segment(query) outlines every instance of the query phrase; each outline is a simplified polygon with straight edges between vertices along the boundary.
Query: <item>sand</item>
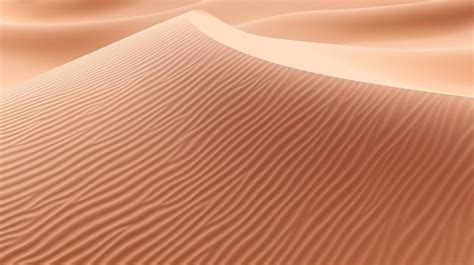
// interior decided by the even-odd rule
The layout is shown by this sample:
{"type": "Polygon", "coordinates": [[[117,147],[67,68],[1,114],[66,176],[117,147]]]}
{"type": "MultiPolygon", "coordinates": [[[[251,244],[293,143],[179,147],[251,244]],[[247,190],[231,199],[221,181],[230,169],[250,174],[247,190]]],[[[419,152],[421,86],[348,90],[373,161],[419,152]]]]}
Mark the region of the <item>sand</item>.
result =
{"type": "Polygon", "coordinates": [[[254,33],[271,37],[318,42],[362,46],[407,49],[468,48],[472,46],[473,28],[474,24],[472,3],[459,1],[448,2],[430,2],[384,6],[373,6],[362,8],[355,8],[306,11],[282,14],[250,21],[238,26],[242,29],[254,33]]]}
{"type": "Polygon", "coordinates": [[[27,81],[4,94],[1,103],[1,200],[0,243],[3,264],[373,264],[469,264],[472,259],[472,186],[474,146],[472,98],[379,85],[306,71],[253,56],[213,38],[213,27],[202,27],[217,21],[207,13],[191,12],[152,27],[27,81]]]}
{"type": "MultiPolygon", "coordinates": [[[[41,0],[33,1],[11,0],[1,0],[0,5],[1,14],[0,29],[1,38],[0,53],[0,66],[2,73],[0,80],[0,87],[6,88],[14,86],[34,76],[61,65],[156,24],[192,10],[201,10],[211,13],[230,25],[240,25],[265,18],[296,12],[311,10],[327,10],[368,7],[372,6],[393,5],[395,2],[380,3],[380,1],[330,1],[326,0],[308,1],[279,1],[271,4],[267,1],[179,1],[145,0],[138,1],[124,0],[105,0],[93,1],[83,0],[55,1],[41,0]]],[[[313,28],[311,23],[304,28],[313,28]]],[[[396,3],[405,2],[417,2],[415,1],[400,1],[396,3]]]]}

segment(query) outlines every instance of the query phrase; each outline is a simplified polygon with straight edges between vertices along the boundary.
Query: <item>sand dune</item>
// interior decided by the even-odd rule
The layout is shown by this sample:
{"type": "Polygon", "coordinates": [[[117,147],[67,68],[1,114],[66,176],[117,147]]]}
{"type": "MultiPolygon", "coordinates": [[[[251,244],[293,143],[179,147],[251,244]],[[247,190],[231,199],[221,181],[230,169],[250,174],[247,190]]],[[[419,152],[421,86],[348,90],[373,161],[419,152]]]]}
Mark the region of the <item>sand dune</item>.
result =
{"type": "Polygon", "coordinates": [[[202,13],[189,13],[152,27],[30,80],[4,94],[1,100],[1,141],[0,246],[4,264],[394,264],[469,264],[473,260],[472,203],[474,140],[474,107],[472,98],[396,88],[301,70],[306,66],[318,68],[318,64],[298,66],[290,61],[278,61],[259,51],[260,57],[253,56],[245,43],[256,39],[228,43],[212,34],[229,27],[202,13]]]}
{"type": "Polygon", "coordinates": [[[248,22],[239,27],[244,30],[273,37],[317,42],[345,44],[380,47],[412,49],[417,48],[468,48],[472,46],[474,21],[473,12],[473,2],[433,2],[371,7],[366,8],[331,10],[322,10],[301,12],[278,15],[248,22]]]}
{"type": "Polygon", "coordinates": [[[29,1],[19,0],[0,0],[0,6],[4,11],[3,17],[5,20],[26,23],[50,22],[51,23],[89,21],[93,20],[100,21],[135,16],[147,15],[151,13],[156,13],[183,8],[188,8],[200,3],[202,1],[194,0],[181,0],[177,1],[161,0],[70,0],[62,1],[40,0],[29,1]]]}
{"type": "Polygon", "coordinates": [[[423,91],[426,91],[470,97],[474,96],[472,88],[472,48],[440,49],[386,49],[318,43],[303,42],[263,37],[245,33],[227,25],[217,19],[210,16],[200,16],[194,15],[192,19],[196,27],[212,38],[228,46],[250,55],[275,63],[310,72],[369,83],[423,91]]]}
{"type": "Polygon", "coordinates": [[[402,1],[390,1],[385,3],[374,0],[369,1],[365,0],[361,1],[356,0],[351,2],[338,0],[329,1],[325,0],[301,1],[270,1],[266,0],[242,1],[231,0],[227,1],[220,0],[216,1],[182,0],[177,1],[163,0],[74,0],[62,1],[40,0],[31,1],[17,0],[0,0],[0,6],[3,11],[2,17],[6,20],[25,23],[52,22],[102,21],[106,19],[112,19],[155,14],[163,12],[181,14],[194,9],[200,9],[217,15],[229,23],[241,23],[252,20],[284,13],[316,9],[330,9],[393,5],[397,3],[403,3],[424,2],[420,0],[402,1]]]}
{"type": "MultiPolygon", "coordinates": [[[[399,49],[384,49],[368,47],[334,45],[326,43],[308,43],[261,37],[245,33],[223,23],[219,20],[209,18],[205,24],[202,18],[198,22],[202,31],[224,44],[261,59],[307,71],[364,82],[411,89],[472,97],[472,47],[465,47],[434,49],[405,48],[399,49]]],[[[11,25],[4,29],[3,34],[4,38],[2,44],[4,49],[10,51],[3,55],[2,68],[11,70],[5,73],[5,84],[14,83],[52,67],[52,65],[61,65],[79,54],[85,54],[120,37],[124,37],[154,21],[156,16],[142,16],[117,21],[71,24],[61,29],[54,25],[25,26],[11,25]],[[28,64],[37,56],[41,56],[32,65],[28,64]],[[35,41],[43,38],[42,42],[35,41]]],[[[401,7],[396,6],[385,9],[398,11],[401,7]]]]}
{"type": "MultiPolygon", "coordinates": [[[[297,12],[309,10],[349,8],[357,8],[370,6],[393,5],[393,2],[381,3],[377,1],[329,1],[325,0],[315,1],[289,1],[275,2],[270,5],[265,1],[170,1],[154,0],[132,1],[119,0],[83,1],[49,1],[45,0],[35,1],[0,1],[0,7],[2,18],[0,25],[0,31],[2,42],[0,49],[1,60],[0,65],[3,73],[0,86],[11,87],[36,75],[47,71],[153,25],[189,11],[199,9],[215,15],[230,25],[236,25],[268,17],[273,17],[291,12],[297,12]]],[[[314,28],[313,24],[307,24],[304,28],[314,28]]]]}

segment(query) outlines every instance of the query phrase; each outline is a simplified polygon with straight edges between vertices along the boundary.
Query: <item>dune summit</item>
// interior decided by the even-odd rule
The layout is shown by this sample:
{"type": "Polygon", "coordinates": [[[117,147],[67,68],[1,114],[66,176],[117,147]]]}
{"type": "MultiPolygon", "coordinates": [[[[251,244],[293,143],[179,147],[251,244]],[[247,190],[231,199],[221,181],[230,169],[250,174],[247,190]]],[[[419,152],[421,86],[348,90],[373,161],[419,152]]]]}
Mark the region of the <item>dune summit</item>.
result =
{"type": "Polygon", "coordinates": [[[473,98],[398,88],[316,73],[254,56],[240,44],[228,45],[200,27],[205,24],[218,28],[223,26],[207,15],[193,12],[154,26],[27,81],[4,94],[1,100],[1,184],[0,247],[3,264],[375,264],[470,264],[473,259],[472,204],[474,142],[473,128],[473,98]]]}
{"type": "Polygon", "coordinates": [[[310,72],[369,83],[408,89],[469,97],[473,97],[472,70],[472,49],[467,47],[452,49],[389,49],[296,41],[264,37],[246,33],[223,23],[214,17],[197,12],[187,14],[194,26],[215,40],[242,52],[266,61],[310,72]]]}
{"type": "MultiPolygon", "coordinates": [[[[393,63],[397,61],[402,63],[397,72],[406,67],[408,71],[402,74],[413,78],[411,67],[423,78],[421,69],[428,69],[424,77],[430,80],[456,77],[455,83],[450,84],[451,88],[464,79],[464,84],[472,72],[472,47],[474,19],[472,15],[472,3],[455,1],[447,2],[399,0],[395,1],[355,0],[350,1],[332,0],[275,1],[261,0],[248,1],[144,0],[107,0],[91,1],[87,0],[63,1],[38,0],[34,1],[12,0],[0,0],[0,32],[1,36],[0,55],[0,66],[2,73],[0,84],[3,91],[31,78],[147,28],[192,10],[204,10],[230,25],[252,33],[272,37],[329,44],[395,49],[395,51],[375,51],[369,48],[370,55],[362,54],[360,60],[381,56],[393,63]]],[[[343,64],[351,63],[355,54],[349,46],[342,53],[342,59],[353,58],[343,64]]],[[[325,48],[318,53],[331,55],[331,60],[340,60],[332,56],[339,49],[333,49],[335,45],[319,45],[331,47],[329,53],[325,48]]],[[[369,61],[355,68],[367,67],[373,64],[369,61]]],[[[431,82],[430,89],[440,86],[437,82],[431,82]]]]}

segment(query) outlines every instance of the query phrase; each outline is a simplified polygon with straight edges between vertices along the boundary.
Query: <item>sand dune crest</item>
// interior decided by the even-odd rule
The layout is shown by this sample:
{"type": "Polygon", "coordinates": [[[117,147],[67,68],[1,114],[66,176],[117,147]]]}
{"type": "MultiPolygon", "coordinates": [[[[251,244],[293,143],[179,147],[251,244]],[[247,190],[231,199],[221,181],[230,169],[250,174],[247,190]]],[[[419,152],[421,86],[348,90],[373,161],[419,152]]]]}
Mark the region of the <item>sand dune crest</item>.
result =
{"type": "Polygon", "coordinates": [[[472,46],[474,20],[473,13],[473,4],[468,2],[433,2],[349,9],[319,10],[290,13],[264,18],[247,22],[239,26],[241,29],[258,34],[279,38],[337,44],[347,44],[361,46],[380,47],[406,49],[463,48],[468,48],[472,46]]]}
{"type": "MultiPolygon", "coordinates": [[[[192,10],[200,9],[212,14],[231,25],[236,25],[253,21],[259,21],[263,18],[276,17],[293,12],[356,8],[387,5],[394,5],[393,1],[388,2],[372,1],[285,1],[281,2],[255,1],[169,1],[154,0],[126,1],[40,1],[2,0],[0,4],[1,15],[0,24],[1,43],[0,48],[2,75],[0,86],[11,87],[34,76],[49,70],[161,22],[192,10]]],[[[274,24],[284,29],[290,28],[292,32],[305,32],[309,29],[317,29],[312,20],[297,25],[302,27],[295,30],[292,24],[284,25],[274,24]]],[[[358,38],[359,42],[363,41],[367,44],[385,42],[384,45],[398,45],[396,40],[392,40],[385,34],[383,39],[374,40],[371,34],[365,38],[358,38]]],[[[340,42],[340,36],[355,36],[347,33],[354,30],[349,28],[337,38],[328,40],[340,42]]],[[[323,19],[323,22],[328,24],[328,28],[334,28],[334,19],[323,19]]],[[[462,41],[466,39],[464,32],[452,33],[461,37],[454,39],[462,41]]],[[[328,34],[326,30],[318,29],[324,41],[328,34]]],[[[284,36],[301,40],[309,40],[298,35],[284,36]]],[[[429,27],[419,28],[418,33],[429,32],[429,27]]],[[[405,4],[412,1],[395,1],[405,4]]],[[[384,24],[391,25],[391,20],[384,24]]],[[[458,44],[448,43],[457,47],[458,44]]],[[[265,29],[260,34],[266,34],[265,29]]],[[[431,23],[435,26],[440,23],[431,23]]],[[[390,29],[384,26],[384,30],[390,29]]]]}

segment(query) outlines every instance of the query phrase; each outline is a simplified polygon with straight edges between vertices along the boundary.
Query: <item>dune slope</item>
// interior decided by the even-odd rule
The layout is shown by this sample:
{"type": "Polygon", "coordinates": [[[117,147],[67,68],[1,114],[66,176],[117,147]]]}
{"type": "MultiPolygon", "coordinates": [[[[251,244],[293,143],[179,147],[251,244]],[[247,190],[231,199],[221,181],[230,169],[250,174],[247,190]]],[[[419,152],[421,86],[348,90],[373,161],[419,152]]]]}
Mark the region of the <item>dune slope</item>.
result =
{"type": "Polygon", "coordinates": [[[402,49],[367,47],[297,41],[265,37],[244,32],[228,25],[218,19],[203,12],[194,12],[190,18],[197,28],[212,38],[225,45],[250,55],[264,60],[302,70],[351,80],[409,89],[469,97],[474,97],[472,77],[472,48],[412,49],[402,49]]]}
{"type": "Polygon", "coordinates": [[[332,10],[314,10],[283,14],[250,21],[238,26],[242,29],[254,33],[273,37],[317,42],[376,47],[397,48],[407,49],[460,48],[473,47],[473,28],[474,24],[473,9],[473,2],[454,1],[452,2],[433,2],[417,3],[387,6],[381,6],[332,10]]]}
{"type": "MultiPolygon", "coordinates": [[[[245,1],[204,1],[186,0],[174,1],[152,0],[85,0],[63,1],[38,0],[34,1],[10,0],[0,0],[0,67],[2,71],[0,78],[0,86],[5,88],[14,86],[26,80],[121,39],[146,28],[189,11],[198,9],[207,11],[232,25],[247,23],[264,18],[273,17],[289,13],[313,10],[346,8],[347,9],[364,7],[400,4],[415,1],[391,1],[387,2],[375,1],[329,1],[325,0],[309,1],[245,1]]],[[[307,23],[298,23],[298,31],[290,25],[276,25],[294,32],[305,32],[309,29],[316,28],[310,19],[307,23]]],[[[450,16],[446,22],[443,17],[442,21],[438,18],[430,23],[434,25],[445,23],[450,24],[450,16]]],[[[328,24],[328,28],[334,28],[334,20],[323,20],[328,24]]],[[[432,32],[428,26],[417,33],[432,32]]],[[[366,41],[373,42],[373,37],[369,36],[366,41]]],[[[297,39],[301,39],[301,35],[294,35],[297,39]]],[[[321,29],[317,29],[322,33],[328,32],[321,29]]],[[[416,16],[421,15],[417,11],[416,16]]],[[[348,35],[346,29],[344,35],[348,35]]]]}
{"type": "Polygon", "coordinates": [[[2,42],[0,46],[0,66],[3,74],[0,79],[0,85],[10,87],[39,74],[91,52],[153,25],[195,9],[205,10],[232,24],[242,23],[261,18],[285,13],[322,8],[332,8],[354,6],[381,5],[381,3],[367,2],[356,2],[352,4],[322,1],[303,1],[298,3],[285,1],[272,3],[256,1],[211,2],[207,1],[174,1],[152,0],[135,1],[125,0],[109,0],[91,1],[87,0],[67,1],[50,1],[46,0],[32,1],[14,1],[0,1],[0,38],[2,42]]]}
{"type": "Polygon", "coordinates": [[[181,16],[134,35],[28,81],[5,94],[1,101],[0,222],[0,244],[2,264],[365,264],[470,264],[473,258],[472,209],[474,138],[473,131],[473,99],[380,86],[306,72],[256,58],[222,44],[200,31],[187,16],[181,16]]]}

